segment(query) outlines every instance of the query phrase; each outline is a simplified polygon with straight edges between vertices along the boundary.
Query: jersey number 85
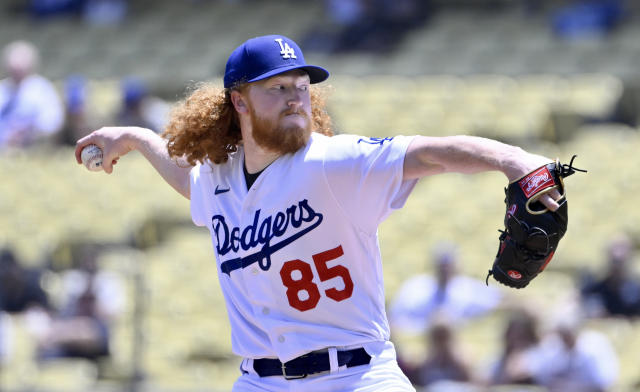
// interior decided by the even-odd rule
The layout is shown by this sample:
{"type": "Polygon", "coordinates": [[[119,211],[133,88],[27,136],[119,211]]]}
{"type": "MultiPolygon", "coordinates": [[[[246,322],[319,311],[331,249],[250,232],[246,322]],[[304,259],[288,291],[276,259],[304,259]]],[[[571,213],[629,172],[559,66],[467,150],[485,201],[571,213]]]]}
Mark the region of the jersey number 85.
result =
{"type": "MultiPolygon", "coordinates": [[[[318,286],[312,281],[314,276],[312,269],[310,264],[299,259],[294,259],[284,263],[280,271],[280,275],[283,283],[287,289],[286,294],[290,305],[294,308],[300,311],[307,311],[316,307],[320,299],[321,295],[318,286]],[[300,279],[294,279],[293,274],[294,271],[299,271],[300,275],[300,279]],[[306,299],[300,299],[300,292],[307,292],[306,299]]],[[[336,287],[325,290],[325,295],[329,298],[337,302],[347,299],[352,295],[354,286],[348,269],[342,265],[336,265],[332,267],[327,267],[327,262],[336,259],[344,254],[341,244],[340,246],[317,254],[311,255],[320,279],[323,282],[339,276],[344,284],[344,288],[339,291],[336,287]]]]}

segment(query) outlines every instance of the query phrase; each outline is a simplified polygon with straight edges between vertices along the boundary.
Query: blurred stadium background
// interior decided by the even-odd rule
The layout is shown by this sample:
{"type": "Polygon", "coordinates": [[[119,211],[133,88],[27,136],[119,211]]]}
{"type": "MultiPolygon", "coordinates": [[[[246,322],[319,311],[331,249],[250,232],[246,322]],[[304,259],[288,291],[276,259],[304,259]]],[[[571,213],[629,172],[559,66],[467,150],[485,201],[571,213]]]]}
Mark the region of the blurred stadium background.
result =
{"type": "MultiPolygon", "coordinates": [[[[334,18],[330,1],[128,0],[120,18],[91,18],[79,12],[47,13],[46,2],[4,0],[0,6],[0,46],[20,38],[34,43],[41,52],[40,73],[54,81],[62,96],[69,76],[87,78],[87,115],[100,125],[109,125],[120,104],[122,79],[138,77],[153,95],[170,103],[181,98],[191,81],[220,79],[229,51],[249,37],[276,32],[292,37],[301,44],[308,62],[320,64],[332,71],[329,110],[339,132],[379,136],[402,134],[448,135],[464,133],[492,137],[565,161],[577,153],[576,165],[590,172],[569,178],[570,229],[547,272],[522,291],[506,293],[525,303],[537,303],[555,313],[554,303],[573,293],[583,270],[601,270],[606,242],[623,230],[640,239],[637,197],[639,193],[640,139],[638,132],[640,63],[640,5],[635,1],[589,2],[620,6],[599,19],[569,12],[577,1],[475,0],[420,1],[420,17],[402,11],[388,32],[373,25],[351,40],[372,41],[361,47],[340,44],[336,31],[347,23],[334,18]]],[[[126,307],[113,330],[111,357],[98,365],[84,360],[60,359],[42,364],[35,362],[32,345],[19,314],[12,316],[11,356],[0,368],[0,391],[228,391],[238,372],[239,359],[230,353],[229,327],[215,270],[208,233],[190,224],[188,202],[167,187],[139,155],[134,153],[121,160],[112,176],[89,172],[75,163],[72,146],[57,145],[0,151],[0,244],[14,249],[24,265],[47,268],[43,283],[54,301],[60,284],[59,272],[75,264],[78,247],[88,243],[100,250],[100,267],[121,276],[126,288],[126,307]]],[[[388,299],[409,276],[430,270],[431,249],[442,239],[460,244],[462,273],[483,279],[497,249],[497,229],[502,227],[504,178],[496,173],[471,176],[450,175],[422,180],[406,206],[386,221],[380,228],[388,299]]],[[[621,360],[618,390],[630,390],[640,377],[640,326],[631,320],[593,320],[590,325],[608,334],[621,360]]],[[[497,354],[503,319],[500,314],[466,325],[460,336],[479,366],[497,354]]],[[[412,1],[395,1],[396,5],[416,6],[412,1]]],[[[420,356],[421,345],[409,347],[420,356]]]]}

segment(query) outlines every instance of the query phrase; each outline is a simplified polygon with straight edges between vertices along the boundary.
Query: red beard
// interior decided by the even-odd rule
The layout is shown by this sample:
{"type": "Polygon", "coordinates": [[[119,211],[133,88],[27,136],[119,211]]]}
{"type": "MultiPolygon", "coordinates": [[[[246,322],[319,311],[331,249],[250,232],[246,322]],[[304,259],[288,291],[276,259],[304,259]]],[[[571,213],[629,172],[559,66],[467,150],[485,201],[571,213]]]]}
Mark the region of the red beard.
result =
{"type": "MultiPolygon", "coordinates": [[[[299,115],[304,117],[306,126],[302,127],[296,125],[284,126],[280,125],[279,121],[273,121],[259,117],[251,106],[250,110],[251,114],[252,135],[256,143],[262,148],[282,154],[293,153],[306,145],[311,134],[311,122],[307,113],[303,111],[295,112],[299,115]]],[[[287,115],[295,113],[287,110],[281,113],[278,120],[282,119],[287,115]]]]}

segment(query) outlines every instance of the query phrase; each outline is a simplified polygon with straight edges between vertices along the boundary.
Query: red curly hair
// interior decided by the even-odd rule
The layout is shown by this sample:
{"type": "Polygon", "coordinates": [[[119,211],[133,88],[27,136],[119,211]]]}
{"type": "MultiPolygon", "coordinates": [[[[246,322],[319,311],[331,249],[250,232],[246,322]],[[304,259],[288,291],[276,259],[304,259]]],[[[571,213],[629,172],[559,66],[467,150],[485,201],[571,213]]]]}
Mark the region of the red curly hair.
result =
{"type": "MultiPolygon", "coordinates": [[[[187,98],[176,104],[171,113],[168,125],[162,136],[168,141],[167,146],[169,155],[174,159],[181,158],[185,159],[190,165],[194,165],[198,162],[203,163],[207,160],[218,165],[227,161],[230,153],[237,151],[238,146],[242,139],[238,116],[230,98],[232,90],[242,91],[246,84],[231,88],[223,89],[210,82],[197,84],[194,91],[189,94],[187,98]]],[[[329,136],[333,135],[331,119],[325,108],[327,88],[312,86],[310,91],[312,111],[312,131],[329,136]]]]}

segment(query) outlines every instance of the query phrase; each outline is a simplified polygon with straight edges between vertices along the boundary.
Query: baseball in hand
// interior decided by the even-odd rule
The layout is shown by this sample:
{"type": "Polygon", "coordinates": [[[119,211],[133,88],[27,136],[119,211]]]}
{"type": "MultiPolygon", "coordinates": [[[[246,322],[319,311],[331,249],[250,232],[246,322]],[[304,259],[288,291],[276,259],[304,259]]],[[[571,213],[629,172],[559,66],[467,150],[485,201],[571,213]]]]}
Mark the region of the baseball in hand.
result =
{"type": "Polygon", "coordinates": [[[88,170],[93,171],[98,171],[102,170],[103,156],[103,152],[98,146],[94,144],[90,144],[83,148],[81,154],[81,158],[82,162],[88,170]]]}

